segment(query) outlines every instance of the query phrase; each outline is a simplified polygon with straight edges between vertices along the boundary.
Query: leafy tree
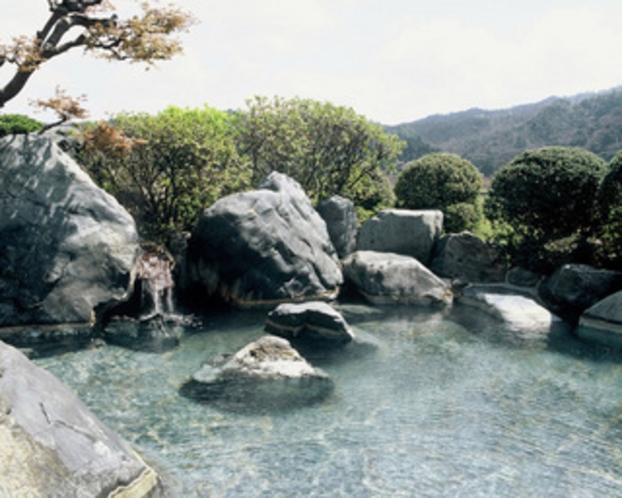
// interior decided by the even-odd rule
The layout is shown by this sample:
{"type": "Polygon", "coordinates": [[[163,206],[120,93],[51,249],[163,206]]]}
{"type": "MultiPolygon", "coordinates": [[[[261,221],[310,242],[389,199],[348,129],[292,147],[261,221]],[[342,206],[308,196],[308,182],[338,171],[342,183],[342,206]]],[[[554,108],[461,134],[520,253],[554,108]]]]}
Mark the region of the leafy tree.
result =
{"type": "Polygon", "coordinates": [[[552,266],[565,261],[557,255],[564,253],[566,258],[582,258],[581,252],[585,247],[585,243],[595,227],[594,206],[599,185],[606,172],[606,163],[596,155],[583,149],[568,147],[547,147],[521,153],[508,164],[499,170],[493,180],[485,207],[485,211],[490,220],[498,226],[505,225],[505,241],[514,260],[534,269],[549,271],[552,266]],[[555,252],[555,257],[548,257],[555,252]]]}
{"type": "Polygon", "coordinates": [[[398,178],[395,188],[395,192],[398,206],[409,209],[441,209],[445,215],[445,229],[450,232],[457,232],[474,227],[480,217],[476,206],[479,193],[482,187],[482,178],[476,167],[471,162],[454,154],[444,153],[432,153],[408,164],[398,178]]]}
{"type": "Polygon", "coordinates": [[[620,263],[622,263],[622,152],[620,152],[611,160],[609,171],[601,183],[597,196],[598,234],[602,244],[600,251],[600,258],[603,264],[619,268],[620,263]]]}
{"type": "Polygon", "coordinates": [[[200,211],[220,197],[248,186],[249,177],[242,168],[232,137],[229,114],[206,106],[201,109],[184,109],[170,107],[154,116],[145,113],[116,115],[113,124],[102,122],[89,126],[85,132],[85,146],[79,157],[80,162],[100,185],[120,200],[137,220],[142,234],[148,238],[162,242],[173,232],[191,230],[200,211]]]}
{"type": "Polygon", "coordinates": [[[125,60],[151,64],[158,60],[167,60],[181,51],[181,44],[171,36],[187,29],[194,21],[190,15],[174,7],[160,8],[151,7],[148,2],[142,3],[142,15],[137,15],[125,20],[119,19],[113,6],[106,0],[48,0],[50,15],[44,26],[33,37],[22,36],[13,39],[11,43],[0,45],[0,67],[9,64],[15,66],[15,71],[6,84],[0,88],[0,108],[20,93],[34,73],[46,62],[76,48],[82,48],[86,52],[111,60],[125,60]]]}
{"type": "Polygon", "coordinates": [[[24,115],[18,114],[5,114],[0,116],[0,137],[13,134],[19,134],[35,132],[41,130],[44,125],[38,121],[24,115]]]}
{"type": "Polygon", "coordinates": [[[236,117],[237,139],[239,150],[248,159],[255,181],[274,171],[285,173],[297,180],[314,201],[337,194],[350,198],[356,205],[385,204],[391,203],[390,192],[386,187],[386,172],[393,169],[402,145],[395,136],[386,134],[381,126],[370,122],[349,108],[336,106],[311,100],[256,97],[247,102],[247,109],[239,112],[236,117]]]}

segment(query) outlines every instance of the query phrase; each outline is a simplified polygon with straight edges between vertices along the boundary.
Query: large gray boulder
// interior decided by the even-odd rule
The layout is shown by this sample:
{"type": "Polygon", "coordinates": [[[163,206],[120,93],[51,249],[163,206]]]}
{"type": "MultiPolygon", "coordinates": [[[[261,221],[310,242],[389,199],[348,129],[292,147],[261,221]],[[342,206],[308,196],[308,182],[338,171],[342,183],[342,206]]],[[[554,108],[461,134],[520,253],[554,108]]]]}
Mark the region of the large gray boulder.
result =
{"type": "Polygon", "coordinates": [[[463,232],[458,234],[449,234],[442,237],[438,242],[430,268],[436,274],[442,277],[473,283],[480,283],[503,282],[505,275],[505,269],[500,261],[500,254],[492,247],[481,239],[469,232],[463,232]]]}
{"type": "Polygon", "coordinates": [[[541,283],[538,289],[540,297],[549,308],[558,313],[571,318],[578,318],[582,312],[608,296],[622,289],[622,272],[594,268],[588,265],[574,264],[567,264],[559,268],[541,283]]]}
{"type": "Polygon", "coordinates": [[[582,315],[575,333],[581,338],[617,348],[622,348],[622,292],[618,292],[609,296],[588,309],[582,315]]]}
{"type": "Polygon", "coordinates": [[[215,361],[203,365],[182,388],[182,394],[206,402],[211,402],[232,410],[254,410],[292,408],[318,402],[330,395],[334,388],[333,382],[325,372],[312,366],[290,344],[286,339],[274,336],[263,336],[240,350],[223,362],[215,361]]]}
{"type": "Polygon", "coordinates": [[[34,498],[101,497],[105,496],[150,497],[163,495],[158,476],[133,450],[130,446],[101,422],[70,390],[51,374],[35,365],[16,349],[0,342],[0,474],[0,496],[7,497],[25,496],[34,498]]]}
{"type": "Polygon", "coordinates": [[[325,346],[345,345],[355,338],[349,326],[341,314],[327,303],[323,302],[309,302],[299,304],[285,303],[278,306],[268,314],[265,326],[265,331],[292,341],[301,341],[312,345],[325,346]]]}
{"type": "Polygon", "coordinates": [[[133,270],[139,254],[138,238],[134,221],[115,199],[96,186],[86,173],[51,141],[46,137],[21,135],[0,139],[0,338],[11,339],[20,327],[51,326],[66,324],[87,326],[93,322],[95,311],[127,298],[133,282],[133,270]]]}
{"type": "Polygon", "coordinates": [[[279,302],[332,299],[336,297],[343,279],[338,258],[327,232],[326,224],[316,211],[298,183],[283,174],[273,172],[259,186],[258,190],[232,195],[219,200],[202,214],[188,244],[188,273],[191,282],[198,284],[211,297],[220,298],[239,307],[272,306],[279,302]]]}
{"type": "Polygon", "coordinates": [[[410,304],[426,306],[432,305],[443,306],[451,305],[453,299],[453,295],[449,285],[434,274],[416,259],[411,257],[397,254],[371,251],[357,251],[346,258],[343,263],[346,280],[355,287],[357,291],[369,301],[375,304],[410,304]]]}
{"type": "Polygon", "coordinates": [[[320,202],[316,208],[321,217],[325,220],[330,238],[337,252],[339,258],[343,258],[355,251],[359,224],[355,208],[354,203],[340,196],[333,196],[320,202]]]}
{"type": "Polygon", "coordinates": [[[390,209],[381,211],[377,215],[363,223],[359,231],[356,249],[362,251],[388,252],[410,256],[417,259],[426,266],[430,263],[434,247],[440,236],[443,229],[443,212],[436,210],[406,210],[390,209]]]}

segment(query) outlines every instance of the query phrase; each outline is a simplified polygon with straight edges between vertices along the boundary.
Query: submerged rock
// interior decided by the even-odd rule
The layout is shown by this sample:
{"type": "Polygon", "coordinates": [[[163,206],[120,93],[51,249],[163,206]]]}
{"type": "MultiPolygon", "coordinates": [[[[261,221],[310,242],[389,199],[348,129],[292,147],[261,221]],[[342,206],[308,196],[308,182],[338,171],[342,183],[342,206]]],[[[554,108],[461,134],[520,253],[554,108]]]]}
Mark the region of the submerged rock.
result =
{"type": "Polygon", "coordinates": [[[435,275],[416,259],[411,257],[395,254],[370,251],[357,251],[345,259],[343,263],[345,277],[367,300],[375,304],[410,304],[426,306],[434,305],[441,306],[450,306],[453,300],[453,295],[449,285],[435,275]]]}
{"type": "Polygon", "coordinates": [[[0,341],[0,483],[0,495],[10,497],[24,496],[33,497],[95,497],[103,496],[152,497],[164,495],[157,475],[132,449],[129,445],[107,427],[62,383],[48,372],[36,366],[17,350],[0,341]]]}
{"type": "Polygon", "coordinates": [[[266,332],[283,337],[291,341],[300,341],[311,345],[328,346],[334,345],[339,346],[349,343],[354,339],[354,335],[342,315],[328,304],[323,302],[311,302],[299,304],[282,304],[268,314],[265,327],[266,332]]]}
{"type": "Polygon", "coordinates": [[[56,331],[75,328],[88,330],[94,319],[95,312],[127,298],[133,282],[133,272],[139,253],[138,238],[134,220],[116,200],[97,186],[75,162],[47,137],[22,135],[0,139],[0,269],[0,328],[6,328],[2,338],[18,343],[23,331],[36,327],[49,333],[57,325],[56,331]]]}
{"type": "Polygon", "coordinates": [[[371,251],[393,253],[414,257],[426,266],[430,263],[434,247],[439,238],[443,228],[443,212],[436,210],[412,210],[388,209],[380,212],[362,225],[359,231],[356,249],[360,251],[371,251]]]}
{"type": "Polygon", "coordinates": [[[618,292],[608,297],[586,310],[581,317],[576,332],[579,337],[591,341],[618,348],[622,348],[622,292],[618,292]]]}
{"type": "Polygon", "coordinates": [[[208,297],[219,298],[238,307],[268,307],[283,302],[331,299],[336,297],[343,279],[337,255],[328,234],[325,222],[315,210],[300,185],[290,178],[280,173],[272,173],[259,186],[258,190],[232,195],[219,200],[202,214],[188,244],[188,273],[190,282],[206,292],[208,297]]]}
{"type": "Polygon", "coordinates": [[[265,336],[241,349],[221,365],[205,365],[193,375],[191,380],[183,386],[182,393],[192,398],[207,402],[214,402],[227,408],[239,410],[283,409],[292,408],[317,402],[327,397],[333,390],[333,382],[327,374],[311,365],[283,338],[272,336],[265,336]]]}

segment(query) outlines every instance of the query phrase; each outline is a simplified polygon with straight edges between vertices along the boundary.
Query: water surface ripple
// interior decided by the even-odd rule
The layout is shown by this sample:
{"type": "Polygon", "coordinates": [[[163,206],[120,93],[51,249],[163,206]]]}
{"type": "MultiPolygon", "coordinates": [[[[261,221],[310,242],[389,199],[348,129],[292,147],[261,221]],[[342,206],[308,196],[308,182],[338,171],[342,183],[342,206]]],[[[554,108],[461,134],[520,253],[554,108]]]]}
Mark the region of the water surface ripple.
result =
{"type": "Polygon", "coordinates": [[[538,497],[613,497],[622,495],[622,362],[620,355],[582,345],[570,337],[556,338],[555,343],[518,343],[489,319],[473,320],[472,310],[458,310],[449,316],[405,309],[374,309],[355,305],[342,308],[358,337],[374,347],[349,347],[338,353],[312,355],[311,362],[329,372],[336,384],[334,396],[319,405],[283,412],[241,413],[195,402],[179,395],[179,388],[208,357],[234,351],[262,335],[264,314],[248,313],[210,318],[201,331],[186,335],[178,349],[162,354],[145,353],[109,346],[68,353],[36,360],[73,388],[81,399],[108,425],[135,445],[164,476],[173,497],[192,497],[538,497]]]}

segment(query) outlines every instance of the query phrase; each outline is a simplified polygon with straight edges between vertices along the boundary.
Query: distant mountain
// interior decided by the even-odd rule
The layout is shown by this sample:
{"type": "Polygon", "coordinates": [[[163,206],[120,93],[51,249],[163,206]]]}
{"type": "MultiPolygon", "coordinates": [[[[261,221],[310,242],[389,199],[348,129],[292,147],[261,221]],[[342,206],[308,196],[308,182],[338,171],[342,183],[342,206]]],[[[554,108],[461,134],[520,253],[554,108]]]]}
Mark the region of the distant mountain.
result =
{"type": "Polygon", "coordinates": [[[622,86],[604,92],[584,94],[564,98],[552,97],[537,103],[517,106],[507,109],[490,111],[475,109],[444,115],[434,115],[414,122],[387,127],[388,132],[394,133],[407,142],[407,147],[402,155],[402,161],[410,161],[430,152],[439,151],[456,153],[474,163],[483,174],[489,176],[524,150],[553,145],[576,146],[590,150],[608,161],[622,148],[622,86]]]}

